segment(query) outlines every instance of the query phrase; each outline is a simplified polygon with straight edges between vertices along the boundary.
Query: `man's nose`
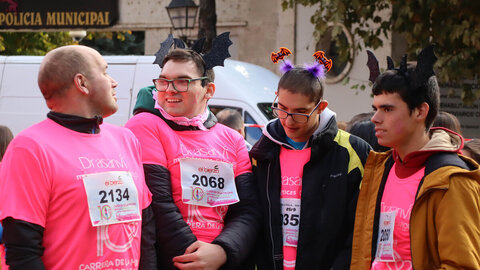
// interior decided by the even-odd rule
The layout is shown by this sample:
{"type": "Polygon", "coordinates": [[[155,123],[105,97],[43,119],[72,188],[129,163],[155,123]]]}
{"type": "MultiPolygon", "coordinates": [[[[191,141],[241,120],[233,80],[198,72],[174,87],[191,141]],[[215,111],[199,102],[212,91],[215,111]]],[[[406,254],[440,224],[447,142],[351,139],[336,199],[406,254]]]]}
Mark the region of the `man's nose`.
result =
{"type": "Polygon", "coordinates": [[[374,123],[378,123],[380,121],[379,119],[380,117],[378,115],[378,111],[376,111],[371,118],[370,121],[374,123]]]}
{"type": "Polygon", "coordinates": [[[173,82],[169,82],[168,86],[167,87],[166,92],[175,93],[177,92],[173,84],[173,82]]]}
{"type": "Polygon", "coordinates": [[[296,122],[293,118],[293,115],[289,114],[290,115],[287,115],[286,121],[290,124],[296,122]]]}

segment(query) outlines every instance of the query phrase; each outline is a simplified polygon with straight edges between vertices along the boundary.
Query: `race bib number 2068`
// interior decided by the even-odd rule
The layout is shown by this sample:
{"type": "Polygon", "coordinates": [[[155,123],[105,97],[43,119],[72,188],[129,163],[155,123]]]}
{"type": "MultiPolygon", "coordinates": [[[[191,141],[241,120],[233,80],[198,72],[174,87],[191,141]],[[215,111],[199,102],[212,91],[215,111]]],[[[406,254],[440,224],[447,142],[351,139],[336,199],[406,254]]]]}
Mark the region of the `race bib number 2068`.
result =
{"type": "Polygon", "coordinates": [[[209,207],[213,207],[233,204],[239,201],[234,178],[233,167],[231,163],[204,159],[184,158],[180,160],[182,195],[182,200],[185,204],[189,204],[209,207]]]}

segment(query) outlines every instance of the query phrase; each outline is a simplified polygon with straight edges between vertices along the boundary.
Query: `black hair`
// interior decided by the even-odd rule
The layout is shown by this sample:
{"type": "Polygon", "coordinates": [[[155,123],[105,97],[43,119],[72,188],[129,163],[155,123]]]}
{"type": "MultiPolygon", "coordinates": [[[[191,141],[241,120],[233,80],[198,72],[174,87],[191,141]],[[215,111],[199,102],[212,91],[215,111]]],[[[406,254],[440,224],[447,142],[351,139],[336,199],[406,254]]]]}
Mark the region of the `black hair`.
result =
{"type": "Polygon", "coordinates": [[[214,82],[215,77],[213,69],[206,70],[205,66],[205,62],[200,54],[192,50],[188,49],[174,49],[163,59],[162,66],[164,66],[166,62],[170,60],[183,62],[192,61],[194,62],[196,66],[199,73],[202,77],[206,77],[208,79],[202,80],[201,84],[204,88],[209,82],[214,82]]]}
{"type": "Polygon", "coordinates": [[[425,122],[425,127],[427,131],[430,128],[439,110],[440,97],[439,92],[439,88],[436,76],[431,76],[426,83],[413,90],[410,84],[415,81],[413,77],[415,66],[414,64],[409,64],[406,74],[396,69],[392,70],[387,70],[378,76],[373,86],[372,91],[373,95],[379,95],[385,93],[391,93],[389,94],[397,93],[407,105],[411,113],[416,108],[417,108],[424,102],[429,105],[429,110],[425,122]]]}

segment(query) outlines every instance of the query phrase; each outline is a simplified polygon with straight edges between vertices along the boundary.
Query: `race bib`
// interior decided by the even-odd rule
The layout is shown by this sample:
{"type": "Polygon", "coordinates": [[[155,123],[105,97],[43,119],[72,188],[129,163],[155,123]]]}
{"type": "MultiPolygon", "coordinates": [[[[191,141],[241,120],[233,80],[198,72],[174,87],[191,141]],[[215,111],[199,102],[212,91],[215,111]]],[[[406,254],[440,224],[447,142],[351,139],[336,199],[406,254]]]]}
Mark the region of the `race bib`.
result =
{"type": "Polygon", "coordinates": [[[182,196],[183,203],[187,204],[210,207],[214,207],[233,204],[239,201],[234,178],[233,164],[224,162],[204,159],[182,158],[180,161],[182,196]]]}
{"type": "Polygon", "coordinates": [[[141,216],[139,208],[138,192],[130,172],[121,171],[99,173],[82,175],[83,182],[85,187],[88,203],[90,218],[93,226],[97,226],[131,222],[141,220],[141,216]]]}
{"type": "Polygon", "coordinates": [[[283,232],[283,246],[297,247],[298,241],[299,230],[300,216],[300,212],[301,200],[294,198],[281,198],[283,232]]]}
{"type": "Polygon", "coordinates": [[[382,262],[391,262],[395,261],[394,251],[393,246],[393,236],[395,223],[396,211],[392,211],[390,212],[384,212],[380,213],[379,228],[379,232],[377,244],[376,260],[382,262]]]}

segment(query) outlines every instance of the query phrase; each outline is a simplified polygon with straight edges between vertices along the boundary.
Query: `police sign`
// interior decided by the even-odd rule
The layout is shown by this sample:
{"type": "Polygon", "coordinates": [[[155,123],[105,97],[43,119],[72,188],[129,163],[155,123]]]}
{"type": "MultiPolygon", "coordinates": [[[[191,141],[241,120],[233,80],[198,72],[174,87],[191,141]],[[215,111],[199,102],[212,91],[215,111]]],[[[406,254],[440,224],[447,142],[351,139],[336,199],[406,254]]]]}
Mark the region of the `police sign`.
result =
{"type": "Polygon", "coordinates": [[[112,26],[118,21],[118,0],[91,0],[73,1],[51,0],[47,1],[29,0],[0,0],[0,29],[3,30],[51,29],[80,28],[84,29],[89,28],[103,28],[112,26]]]}

